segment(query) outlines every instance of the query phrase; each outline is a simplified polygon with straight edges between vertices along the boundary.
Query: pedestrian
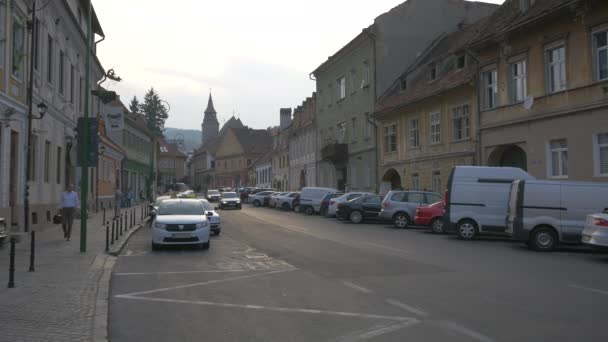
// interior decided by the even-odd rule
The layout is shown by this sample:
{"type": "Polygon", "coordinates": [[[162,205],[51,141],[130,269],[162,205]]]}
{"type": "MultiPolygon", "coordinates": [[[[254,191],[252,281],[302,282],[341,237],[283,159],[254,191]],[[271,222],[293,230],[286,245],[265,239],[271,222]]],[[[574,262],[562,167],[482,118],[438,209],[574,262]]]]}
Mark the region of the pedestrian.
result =
{"type": "Polygon", "coordinates": [[[67,190],[61,193],[61,202],[62,224],[62,228],[66,241],[69,241],[71,237],[71,233],[75,212],[75,210],[80,208],[80,203],[77,192],[75,192],[72,184],[68,184],[67,190]]]}
{"type": "Polygon", "coordinates": [[[120,209],[122,206],[122,199],[123,195],[120,189],[121,188],[116,188],[115,195],[115,216],[113,217],[118,217],[120,213],[120,209]]]}
{"type": "Polygon", "coordinates": [[[131,188],[128,189],[127,200],[127,207],[131,207],[133,198],[133,192],[131,188]]]}

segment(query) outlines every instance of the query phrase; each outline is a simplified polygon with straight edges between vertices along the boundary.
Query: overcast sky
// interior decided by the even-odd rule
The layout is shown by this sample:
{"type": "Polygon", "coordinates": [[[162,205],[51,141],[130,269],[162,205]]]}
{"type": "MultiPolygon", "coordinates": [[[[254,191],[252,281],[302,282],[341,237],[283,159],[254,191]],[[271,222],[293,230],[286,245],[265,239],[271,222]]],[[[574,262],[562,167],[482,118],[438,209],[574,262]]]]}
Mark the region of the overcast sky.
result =
{"type": "MultiPolygon", "coordinates": [[[[107,39],[98,46],[99,57],[106,70],[112,68],[124,79],[121,83],[104,83],[109,89],[117,91],[126,105],[135,94],[141,100],[147,89],[154,85],[161,97],[170,103],[171,111],[165,126],[171,127],[199,129],[211,88],[221,124],[235,112],[245,124],[255,128],[263,128],[278,124],[280,107],[295,107],[314,91],[315,83],[309,79],[309,73],[354,37],[378,15],[403,2],[403,0],[257,0],[210,1],[206,0],[98,0],[93,2],[107,39]]],[[[501,4],[504,0],[486,0],[501,4]]]]}

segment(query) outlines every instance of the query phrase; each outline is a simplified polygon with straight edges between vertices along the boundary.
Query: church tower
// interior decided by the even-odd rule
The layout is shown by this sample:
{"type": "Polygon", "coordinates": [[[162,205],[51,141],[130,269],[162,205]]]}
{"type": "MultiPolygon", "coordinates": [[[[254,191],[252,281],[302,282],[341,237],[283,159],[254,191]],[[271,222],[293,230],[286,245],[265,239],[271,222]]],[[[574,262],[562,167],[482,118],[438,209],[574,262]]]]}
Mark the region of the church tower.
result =
{"type": "Polygon", "coordinates": [[[219,123],[217,119],[217,113],[214,108],[212,97],[211,93],[210,93],[207,107],[204,113],[204,117],[202,125],[202,144],[205,145],[209,141],[217,136],[219,131],[219,123]]]}

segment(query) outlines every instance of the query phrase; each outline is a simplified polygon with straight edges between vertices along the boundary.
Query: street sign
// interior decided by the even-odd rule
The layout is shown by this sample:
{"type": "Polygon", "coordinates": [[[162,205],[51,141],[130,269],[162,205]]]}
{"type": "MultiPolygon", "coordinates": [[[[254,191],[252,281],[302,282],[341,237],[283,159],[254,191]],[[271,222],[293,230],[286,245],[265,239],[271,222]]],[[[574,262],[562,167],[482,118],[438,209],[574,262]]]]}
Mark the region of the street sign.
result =
{"type": "Polygon", "coordinates": [[[82,140],[83,127],[88,127],[88,137],[89,141],[88,148],[88,167],[97,167],[98,161],[97,162],[98,142],[98,123],[97,118],[88,118],[88,125],[85,126],[84,122],[84,118],[78,118],[77,129],[77,166],[79,167],[83,166],[82,159],[82,148],[84,144],[82,140]]]}

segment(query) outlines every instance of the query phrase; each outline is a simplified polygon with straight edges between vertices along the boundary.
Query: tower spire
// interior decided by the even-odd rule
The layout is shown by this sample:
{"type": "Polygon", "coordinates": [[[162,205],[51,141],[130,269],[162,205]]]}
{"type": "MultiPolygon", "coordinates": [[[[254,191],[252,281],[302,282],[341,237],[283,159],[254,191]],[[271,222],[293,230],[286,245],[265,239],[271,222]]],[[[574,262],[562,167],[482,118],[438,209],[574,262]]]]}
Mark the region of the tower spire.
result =
{"type": "Polygon", "coordinates": [[[217,113],[214,108],[212,96],[211,92],[210,91],[208,102],[207,108],[204,113],[207,114],[217,114],[217,113]]]}

